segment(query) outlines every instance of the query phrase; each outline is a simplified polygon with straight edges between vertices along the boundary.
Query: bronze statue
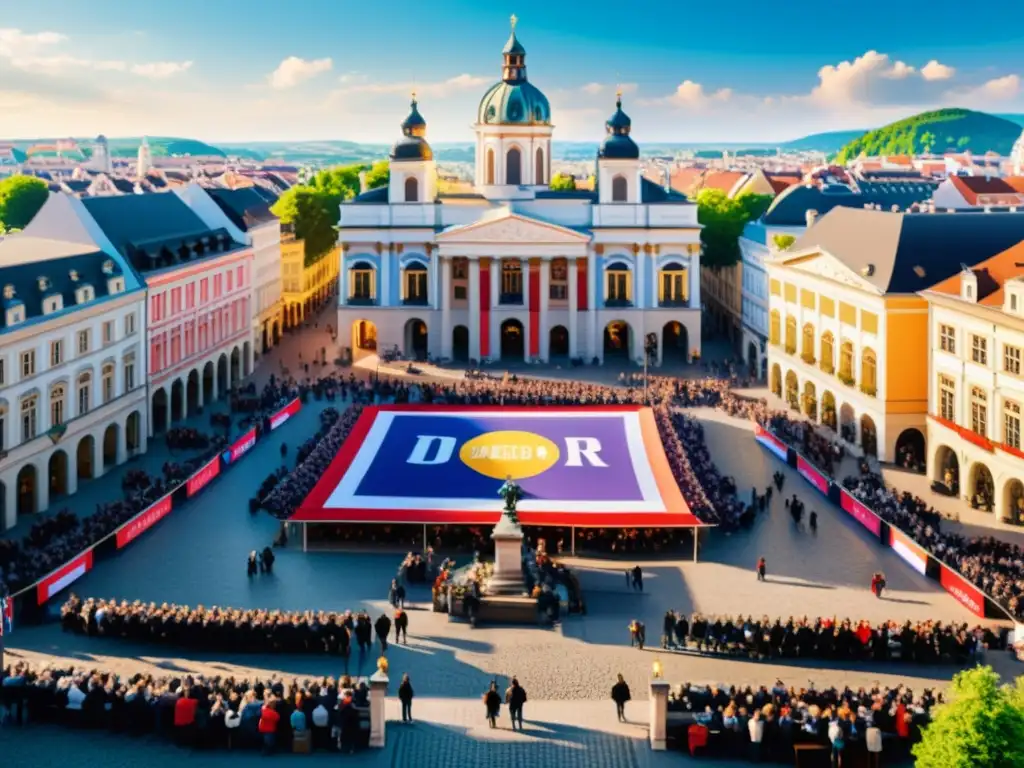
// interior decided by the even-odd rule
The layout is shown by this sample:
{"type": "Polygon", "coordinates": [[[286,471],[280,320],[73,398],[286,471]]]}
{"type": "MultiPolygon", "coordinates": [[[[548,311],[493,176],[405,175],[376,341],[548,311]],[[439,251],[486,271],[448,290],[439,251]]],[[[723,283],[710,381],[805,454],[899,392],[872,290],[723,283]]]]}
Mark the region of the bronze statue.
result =
{"type": "Polygon", "coordinates": [[[504,483],[499,490],[498,493],[502,498],[505,504],[504,515],[508,517],[511,522],[518,525],[518,518],[516,512],[517,503],[522,497],[521,488],[514,481],[510,475],[507,475],[504,483]]]}

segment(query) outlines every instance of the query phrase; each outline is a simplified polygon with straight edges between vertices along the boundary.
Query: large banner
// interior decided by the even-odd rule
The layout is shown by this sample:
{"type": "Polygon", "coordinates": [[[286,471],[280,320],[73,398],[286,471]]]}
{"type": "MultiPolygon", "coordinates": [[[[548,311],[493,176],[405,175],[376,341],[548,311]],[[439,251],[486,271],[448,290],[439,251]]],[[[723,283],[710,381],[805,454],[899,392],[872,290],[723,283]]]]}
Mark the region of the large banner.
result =
{"type": "Polygon", "coordinates": [[[927,575],[928,554],[906,535],[890,525],[890,546],[903,560],[922,575],[927,575]]]}
{"type": "Polygon", "coordinates": [[[128,544],[165,517],[172,511],[172,494],[168,494],[138,514],[134,518],[116,530],[116,545],[119,550],[128,544]]]}
{"type": "Polygon", "coordinates": [[[220,467],[221,457],[217,456],[212,459],[206,464],[198,470],[187,480],[186,487],[186,494],[189,499],[201,490],[210,482],[218,476],[220,472],[220,467]]]}
{"type": "Polygon", "coordinates": [[[976,616],[984,618],[985,614],[985,597],[979,589],[944,564],[940,564],[940,582],[947,592],[955,598],[976,616]]]}
{"type": "Polygon", "coordinates": [[[755,439],[783,461],[787,461],[788,455],[788,447],[772,433],[765,429],[759,424],[754,425],[755,439]]]}
{"type": "Polygon", "coordinates": [[[309,518],[295,516],[294,521],[339,520],[480,524],[497,519],[503,505],[498,491],[509,477],[522,489],[518,512],[526,524],[645,526],[698,524],[675,483],[650,410],[638,408],[577,408],[449,407],[412,406],[368,408],[301,511],[320,510],[309,518]]]}
{"type": "Polygon", "coordinates": [[[50,574],[37,583],[37,601],[39,605],[43,605],[50,599],[92,569],[93,561],[93,553],[91,548],[78,556],[50,574]]]}
{"type": "Polygon", "coordinates": [[[257,434],[256,429],[254,426],[244,434],[226,451],[221,455],[227,465],[235,462],[244,455],[255,445],[257,434]]]}
{"type": "Polygon", "coordinates": [[[300,399],[296,398],[289,403],[270,418],[270,429],[274,430],[286,423],[290,417],[298,413],[301,407],[300,399]]]}
{"type": "Polygon", "coordinates": [[[798,455],[797,460],[797,470],[807,481],[824,495],[828,497],[829,485],[829,481],[812,465],[806,460],[802,456],[798,455]]]}
{"type": "Polygon", "coordinates": [[[876,514],[863,504],[856,499],[844,489],[841,493],[841,508],[849,514],[877,537],[881,537],[881,520],[876,514]]]}

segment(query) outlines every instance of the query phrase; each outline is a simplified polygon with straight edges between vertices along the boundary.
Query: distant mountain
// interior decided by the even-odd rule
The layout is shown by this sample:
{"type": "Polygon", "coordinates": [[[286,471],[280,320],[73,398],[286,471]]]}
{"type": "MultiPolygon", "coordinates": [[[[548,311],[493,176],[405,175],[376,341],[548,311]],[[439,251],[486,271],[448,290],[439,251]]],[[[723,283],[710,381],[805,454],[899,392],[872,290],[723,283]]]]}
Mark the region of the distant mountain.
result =
{"type": "MultiPolygon", "coordinates": [[[[225,153],[216,147],[194,139],[171,137],[148,137],[151,156],[209,156],[224,157],[225,153]]],[[[55,149],[58,139],[50,138],[38,138],[34,139],[17,139],[13,141],[15,151],[25,153],[34,148],[33,155],[54,156],[58,153],[55,149]]],[[[108,138],[108,146],[112,156],[122,158],[135,157],[142,142],[142,137],[108,138]]],[[[63,150],[61,156],[80,161],[92,156],[95,138],[74,138],[78,148],[74,150],[63,150]]]]}
{"type": "Polygon", "coordinates": [[[1000,114],[996,116],[1016,123],[1024,128],[1024,114],[1000,114]]]}
{"type": "Polygon", "coordinates": [[[781,149],[797,152],[809,152],[818,151],[830,154],[837,152],[845,145],[861,136],[865,132],[861,130],[845,130],[820,133],[810,135],[800,138],[785,142],[779,145],[781,149]]]}
{"type": "Polygon", "coordinates": [[[990,114],[957,108],[951,108],[922,113],[865,133],[844,145],[838,154],[837,161],[842,163],[864,154],[870,156],[906,154],[911,155],[929,151],[939,153],[950,151],[970,151],[977,154],[993,151],[1002,155],[1008,155],[1014,143],[1021,134],[1021,124],[990,114]]]}

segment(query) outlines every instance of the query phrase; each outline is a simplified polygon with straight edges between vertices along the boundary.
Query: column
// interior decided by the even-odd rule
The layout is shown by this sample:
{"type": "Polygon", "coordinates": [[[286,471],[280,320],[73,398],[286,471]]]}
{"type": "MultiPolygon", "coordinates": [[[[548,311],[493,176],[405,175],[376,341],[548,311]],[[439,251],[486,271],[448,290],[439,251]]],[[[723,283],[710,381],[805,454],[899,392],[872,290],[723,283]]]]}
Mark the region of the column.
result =
{"type": "MultiPolygon", "coordinates": [[[[117,440],[115,456],[115,465],[122,465],[127,459],[127,419],[124,424],[118,425],[117,434],[117,440]]],[[[202,390],[202,383],[200,380],[200,402],[201,404],[202,390]]]]}
{"type": "Polygon", "coordinates": [[[441,308],[440,297],[440,290],[439,257],[435,248],[433,249],[428,245],[428,252],[430,263],[430,282],[429,291],[430,300],[429,304],[431,308],[436,310],[441,308]]]}
{"type": "Polygon", "coordinates": [[[531,271],[530,260],[527,258],[520,258],[520,267],[522,278],[522,289],[524,317],[523,327],[524,339],[524,362],[531,362],[531,327],[533,323],[533,319],[531,315],[531,271]]]}
{"type": "MultiPolygon", "coordinates": [[[[347,285],[348,271],[345,266],[345,257],[347,252],[347,248],[343,248],[339,255],[339,274],[338,279],[339,301],[338,299],[339,306],[345,306],[348,298],[348,287],[347,285]]],[[[301,262],[296,265],[300,271],[300,275],[303,270],[303,265],[301,262]]]]}
{"type": "Polygon", "coordinates": [[[646,262],[648,257],[645,246],[637,248],[635,257],[636,259],[636,268],[635,272],[637,285],[635,286],[634,293],[635,306],[639,309],[643,309],[647,306],[646,297],[646,262]]]}
{"type": "Polygon", "coordinates": [[[659,287],[660,277],[658,271],[658,258],[656,254],[649,265],[651,272],[649,300],[648,307],[655,308],[659,308],[659,287]]]}
{"type": "Polygon", "coordinates": [[[392,262],[392,256],[393,246],[389,245],[386,252],[380,253],[381,265],[381,278],[377,292],[378,304],[383,307],[390,306],[391,302],[392,262]]]}
{"type": "Polygon", "coordinates": [[[540,267],[540,291],[539,295],[540,301],[539,313],[540,337],[540,358],[546,364],[550,358],[550,331],[548,315],[549,308],[551,260],[546,258],[541,260],[540,267]]]}
{"type": "Polygon", "coordinates": [[[17,491],[16,472],[5,485],[4,514],[4,519],[0,521],[3,530],[7,530],[14,527],[17,522],[17,491]]]}
{"type": "Polygon", "coordinates": [[[578,314],[578,265],[575,257],[570,257],[568,261],[568,311],[569,355],[571,360],[578,357],[578,342],[577,338],[578,314]]]}
{"type": "Polygon", "coordinates": [[[690,258],[689,277],[690,284],[689,297],[689,308],[700,309],[701,305],[700,284],[700,272],[699,259],[696,254],[691,252],[690,258]]]}
{"type": "Polygon", "coordinates": [[[469,307],[468,318],[469,340],[469,357],[473,360],[480,361],[480,265],[478,260],[470,259],[468,271],[469,275],[469,307]]]}
{"type": "Polygon", "coordinates": [[[653,679],[650,684],[649,714],[649,737],[651,749],[655,751],[666,751],[667,731],[667,706],[670,683],[661,679],[653,679]]]}
{"type": "Polygon", "coordinates": [[[502,259],[492,257],[489,276],[490,288],[490,303],[492,310],[489,314],[489,320],[490,356],[495,359],[500,358],[501,340],[500,330],[501,316],[495,310],[500,307],[501,280],[501,273],[502,259]]]}
{"type": "Polygon", "coordinates": [[[451,300],[452,287],[451,268],[451,259],[443,258],[438,254],[437,258],[440,262],[441,270],[441,291],[437,298],[441,312],[441,358],[451,360],[453,352],[452,345],[451,300]]]}
{"type": "Polygon", "coordinates": [[[49,497],[49,472],[47,463],[43,463],[41,467],[37,464],[36,471],[35,485],[37,500],[36,512],[42,512],[47,510],[50,502],[49,497]]]}
{"type": "Polygon", "coordinates": [[[379,666],[377,671],[370,678],[370,723],[369,748],[384,748],[386,743],[386,699],[388,690],[389,678],[386,672],[386,665],[382,670],[379,666]]]}
{"type": "MultiPolygon", "coordinates": [[[[105,472],[103,457],[104,449],[105,428],[100,433],[101,439],[93,439],[92,461],[93,471],[92,477],[95,479],[101,477],[105,472]]],[[[123,428],[117,425],[117,433],[119,443],[123,432],[123,428]]]]}
{"type": "Polygon", "coordinates": [[[587,275],[587,306],[588,310],[587,321],[588,349],[590,358],[597,357],[604,359],[598,341],[597,318],[598,313],[597,290],[597,258],[592,254],[588,254],[587,275]]]}

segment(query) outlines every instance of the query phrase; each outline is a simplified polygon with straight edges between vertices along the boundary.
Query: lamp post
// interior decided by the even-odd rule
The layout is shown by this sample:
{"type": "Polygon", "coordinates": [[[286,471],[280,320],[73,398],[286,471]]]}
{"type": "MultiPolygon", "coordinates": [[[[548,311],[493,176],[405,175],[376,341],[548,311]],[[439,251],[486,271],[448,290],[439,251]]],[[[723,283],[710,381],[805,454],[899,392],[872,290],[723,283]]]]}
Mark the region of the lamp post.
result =
{"type": "Polygon", "coordinates": [[[655,657],[652,666],[652,678],[650,682],[649,719],[649,741],[652,751],[664,751],[667,746],[667,724],[669,683],[663,679],[663,668],[660,659],[655,657]]]}
{"type": "Polygon", "coordinates": [[[657,333],[652,332],[645,335],[644,350],[644,394],[643,401],[646,406],[648,403],[648,374],[649,360],[652,354],[657,354],[657,333]]]}

